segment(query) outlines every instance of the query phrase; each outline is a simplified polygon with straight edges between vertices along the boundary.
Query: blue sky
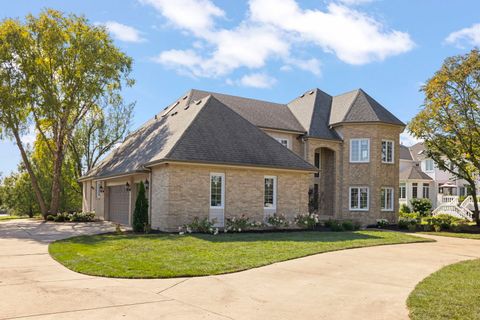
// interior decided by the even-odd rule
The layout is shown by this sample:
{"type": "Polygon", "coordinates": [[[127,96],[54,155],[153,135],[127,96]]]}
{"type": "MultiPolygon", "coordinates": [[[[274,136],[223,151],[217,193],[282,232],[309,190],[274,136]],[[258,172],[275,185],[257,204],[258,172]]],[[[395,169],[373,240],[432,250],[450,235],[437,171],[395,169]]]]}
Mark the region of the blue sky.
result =
{"type": "MultiPolygon", "coordinates": [[[[406,123],[415,115],[422,103],[422,96],[418,89],[439,67],[446,57],[466,52],[475,46],[480,46],[480,2],[473,0],[442,1],[434,0],[304,0],[252,0],[246,1],[216,0],[104,0],[100,1],[21,0],[2,3],[0,18],[14,17],[22,19],[28,13],[38,14],[45,7],[86,16],[91,22],[105,25],[120,48],[134,58],[134,70],[135,86],[125,91],[125,100],[136,102],[133,130],[189,89],[196,88],[286,103],[310,88],[317,87],[333,95],[361,87],[406,123]]],[[[18,149],[10,141],[0,142],[0,172],[7,174],[16,168],[20,159],[18,149]]],[[[31,141],[33,136],[25,136],[23,141],[31,141]]],[[[411,142],[408,137],[404,137],[405,144],[411,142]]]]}

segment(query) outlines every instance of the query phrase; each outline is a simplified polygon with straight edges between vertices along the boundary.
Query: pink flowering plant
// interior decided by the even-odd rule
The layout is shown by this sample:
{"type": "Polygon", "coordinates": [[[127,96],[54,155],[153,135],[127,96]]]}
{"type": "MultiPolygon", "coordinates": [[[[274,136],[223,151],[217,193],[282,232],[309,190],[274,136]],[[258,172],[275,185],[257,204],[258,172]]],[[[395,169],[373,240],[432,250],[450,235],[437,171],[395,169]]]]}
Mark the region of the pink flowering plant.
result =
{"type": "Polygon", "coordinates": [[[272,227],[276,229],[279,228],[287,227],[291,224],[290,223],[286,218],[284,215],[280,215],[275,213],[276,214],[271,215],[266,218],[266,225],[270,227],[272,227]]]}
{"type": "Polygon", "coordinates": [[[263,224],[261,222],[257,222],[252,220],[248,217],[244,215],[238,217],[233,216],[235,217],[227,218],[226,221],[226,225],[224,231],[227,232],[242,232],[262,227],[263,224]]]}
{"type": "Polygon", "coordinates": [[[210,220],[207,218],[203,218],[201,219],[197,217],[195,217],[192,222],[179,227],[179,234],[184,235],[182,234],[189,233],[206,233],[210,234],[217,235],[219,231],[217,227],[216,229],[214,226],[216,222],[215,219],[210,220]]]}

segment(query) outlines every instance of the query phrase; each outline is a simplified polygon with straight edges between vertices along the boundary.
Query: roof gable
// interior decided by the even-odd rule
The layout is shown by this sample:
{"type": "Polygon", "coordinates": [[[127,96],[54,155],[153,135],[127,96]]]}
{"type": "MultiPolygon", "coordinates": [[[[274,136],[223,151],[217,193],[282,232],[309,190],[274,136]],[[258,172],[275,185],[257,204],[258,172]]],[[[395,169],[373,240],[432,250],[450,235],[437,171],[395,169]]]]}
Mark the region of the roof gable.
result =
{"type": "Polygon", "coordinates": [[[339,138],[335,131],[329,128],[329,120],[331,108],[332,98],[331,96],[317,88],[309,91],[303,94],[299,97],[287,104],[289,108],[305,129],[308,135],[314,137],[326,139],[332,139],[337,140],[339,138]]]}
{"type": "Polygon", "coordinates": [[[330,118],[330,125],[349,122],[378,122],[404,126],[406,125],[374,99],[363,91],[362,89],[359,89],[334,97],[332,103],[332,110],[330,118]]]}
{"type": "Polygon", "coordinates": [[[304,127],[299,122],[287,106],[287,105],[260,100],[247,98],[236,96],[193,89],[192,94],[192,99],[201,99],[209,95],[211,95],[226,106],[237,113],[250,122],[258,127],[278,129],[301,132],[305,131],[304,127]]]}
{"type": "Polygon", "coordinates": [[[432,178],[421,170],[419,165],[417,164],[419,163],[416,163],[411,166],[407,168],[400,172],[400,179],[405,180],[432,180],[432,178]]]}
{"type": "Polygon", "coordinates": [[[260,166],[307,170],[315,170],[315,168],[300,157],[279,143],[260,129],[226,106],[215,97],[209,96],[205,105],[178,142],[166,157],[167,160],[185,161],[260,166]]]}

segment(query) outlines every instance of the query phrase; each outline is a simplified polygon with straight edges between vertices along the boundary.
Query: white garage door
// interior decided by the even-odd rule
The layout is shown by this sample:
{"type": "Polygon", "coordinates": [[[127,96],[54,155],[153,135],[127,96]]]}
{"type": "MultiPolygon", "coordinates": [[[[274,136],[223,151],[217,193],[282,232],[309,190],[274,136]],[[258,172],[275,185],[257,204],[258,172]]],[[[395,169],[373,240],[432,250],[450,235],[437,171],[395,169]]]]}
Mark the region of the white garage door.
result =
{"type": "Polygon", "coordinates": [[[109,220],[120,224],[127,225],[129,224],[129,192],[125,190],[125,186],[115,186],[109,187],[109,220]]]}

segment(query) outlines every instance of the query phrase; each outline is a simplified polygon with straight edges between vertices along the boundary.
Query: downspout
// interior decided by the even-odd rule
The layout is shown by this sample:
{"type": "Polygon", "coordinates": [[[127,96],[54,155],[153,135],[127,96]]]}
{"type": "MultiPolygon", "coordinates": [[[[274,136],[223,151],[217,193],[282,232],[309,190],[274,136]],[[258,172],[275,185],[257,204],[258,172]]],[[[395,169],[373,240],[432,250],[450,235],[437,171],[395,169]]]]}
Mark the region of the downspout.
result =
{"type": "Polygon", "coordinates": [[[145,168],[149,170],[148,179],[149,183],[148,196],[148,214],[149,218],[148,220],[151,228],[152,224],[152,191],[153,187],[152,172],[151,168],[145,168]]]}

